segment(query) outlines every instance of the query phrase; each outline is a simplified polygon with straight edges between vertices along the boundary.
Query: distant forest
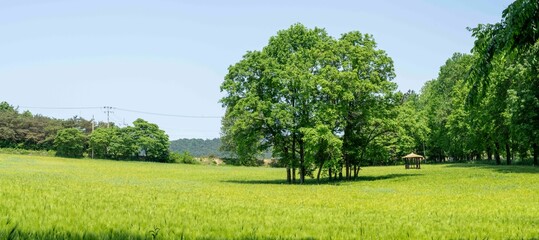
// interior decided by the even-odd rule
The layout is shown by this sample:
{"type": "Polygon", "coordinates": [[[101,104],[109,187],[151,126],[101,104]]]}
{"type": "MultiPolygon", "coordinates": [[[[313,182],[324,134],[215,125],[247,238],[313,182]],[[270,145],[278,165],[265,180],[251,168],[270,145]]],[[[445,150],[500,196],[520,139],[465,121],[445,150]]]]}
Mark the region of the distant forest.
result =
{"type": "MultiPolygon", "coordinates": [[[[233,158],[235,157],[233,153],[225,151],[221,151],[221,147],[222,143],[220,138],[208,139],[191,139],[184,138],[176,140],[170,141],[170,151],[180,153],[188,152],[191,155],[195,157],[202,157],[213,156],[221,158],[233,158]]],[[[256,159],[266,159],[271,158],[271,151],[264,151],[256,155],[256,159]]]]}
{"type": "Polygon", "coordinates": [[[230,156],[224,152],[220,151],[221,143],[220,138],[208,139],[188,139],[185,138],[176,140],[170,142],[170,151],[181,153],[185,152],[189,152],[192,156],[199,157],[208,156],[213,155],[217,157],[226,157],[230,156]]]}

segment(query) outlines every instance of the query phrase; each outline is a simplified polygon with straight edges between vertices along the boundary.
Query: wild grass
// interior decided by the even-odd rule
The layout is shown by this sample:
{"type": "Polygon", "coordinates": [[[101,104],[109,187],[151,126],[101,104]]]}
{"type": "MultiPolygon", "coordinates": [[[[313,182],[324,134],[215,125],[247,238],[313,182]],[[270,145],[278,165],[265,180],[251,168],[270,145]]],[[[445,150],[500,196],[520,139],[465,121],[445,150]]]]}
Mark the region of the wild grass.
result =
{"type": "Polygon", "coordinates": [[[45,156],[55,156],[56,152],[57,151],[51,150],[31,150],[19,148],[0,148],[0,154],[11,154],[26,155],[45,156]]]}
{"type": "Polygon", "coordinates": [[[367,167],[362,170],[358,181],[318,184],[313,180],[304,185],[288,185],[282,180],[285,176],[285,169],[130,162],[0,154],[0,239],[535,239],[539,238],[539,168],[518,166],[499,166],[468,164],[423,165],[421,170],[405,170],[403,166],[381,167],[367,167]]]}

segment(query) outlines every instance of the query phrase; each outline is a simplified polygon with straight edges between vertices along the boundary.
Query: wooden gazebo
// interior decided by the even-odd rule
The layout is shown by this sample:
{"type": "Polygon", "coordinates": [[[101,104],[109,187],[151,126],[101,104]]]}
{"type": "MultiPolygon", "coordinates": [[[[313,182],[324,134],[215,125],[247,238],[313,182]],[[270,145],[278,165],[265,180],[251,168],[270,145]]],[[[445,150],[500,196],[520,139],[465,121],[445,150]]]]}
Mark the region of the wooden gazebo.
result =
{"type": "Polygon", "coordinates": [[[405,169],[412,169],[410,168],[420,169],[421,167],[421,160],[425,159],[424,158],[423,156],[415,154],[416,153],[411,153],[407,155],[403,157],[403,158],[405,162],[405,169]]]}

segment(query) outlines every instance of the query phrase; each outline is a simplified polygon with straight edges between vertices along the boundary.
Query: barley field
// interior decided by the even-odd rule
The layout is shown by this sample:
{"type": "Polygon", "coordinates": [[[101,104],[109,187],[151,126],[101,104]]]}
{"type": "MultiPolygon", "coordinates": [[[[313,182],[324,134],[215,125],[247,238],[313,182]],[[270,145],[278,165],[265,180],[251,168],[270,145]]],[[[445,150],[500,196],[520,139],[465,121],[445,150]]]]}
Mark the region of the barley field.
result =
{"type": "Polygon", "coordinates": [[[379,167],[365,167],[360,173],[361,177],[358,181],[320,184],[310,180],[306,185],[289,185],[284,183],[285,171],[279,168],[190,165],[61,158],[0,154],[0,239],[539,239],[539,168],[518,166],[499,166],[463,164],[424,165],[421,170],[405,170],[403,166],[379,167]]]}

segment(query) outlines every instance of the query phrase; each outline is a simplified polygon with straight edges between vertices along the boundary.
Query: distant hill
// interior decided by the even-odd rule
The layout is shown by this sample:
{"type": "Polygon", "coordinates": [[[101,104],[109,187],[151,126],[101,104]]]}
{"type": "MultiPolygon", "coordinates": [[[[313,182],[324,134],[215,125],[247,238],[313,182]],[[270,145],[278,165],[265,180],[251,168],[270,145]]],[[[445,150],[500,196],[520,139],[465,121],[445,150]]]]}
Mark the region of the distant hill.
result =
{"type": "Polygon", "coordinates": [[[213,155],[219,157],[225,157],[229,156],[229,155],[219,150],[221,145],[221,142],[219,138],[209,139],[186,139],[182,139],[174,140],[170,142],[170,150],[175,152],[182,153],[186,151],[195,157],[199,157],[213,155]]]}
{"type": "MultiPolygon", "coordinates": [[[[192,156],[197,157],[203,157],[213,155],[222,158],[228,158],[233,157],[231,153],[220,151],[221,143],[220,138],[208,139],[191,139],[184,138],[176,140],[170,141],[170,150],[177,153],[189,152],[192,156]]],[[[271,153],[272,152],[268,151],[257,157],[259,158],[271,158],[271,153]]]]}

